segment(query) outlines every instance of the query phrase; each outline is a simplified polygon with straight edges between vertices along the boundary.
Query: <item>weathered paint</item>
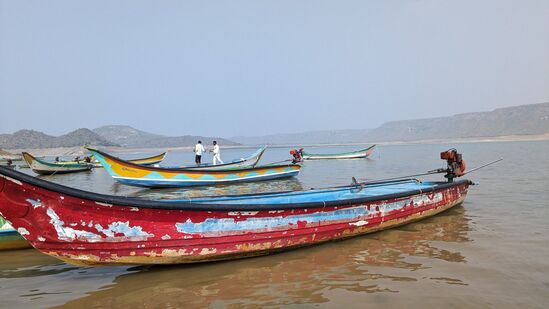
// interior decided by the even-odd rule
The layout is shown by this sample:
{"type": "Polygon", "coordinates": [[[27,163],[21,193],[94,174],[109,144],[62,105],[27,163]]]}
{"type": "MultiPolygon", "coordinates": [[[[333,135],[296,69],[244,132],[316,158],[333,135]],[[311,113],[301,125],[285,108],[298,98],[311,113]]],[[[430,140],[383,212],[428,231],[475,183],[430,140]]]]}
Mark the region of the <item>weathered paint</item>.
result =
{"type": "Polygon", "coordinates": [[[468,183],[460,183],[428,193],[421,193],[411,196],[360,203],[320,207],[248,211],[224,211],[213,209],[206,211],[142,208],[132,212],[132,207],[115,205],[106,206],[93,200],[80,199],[66,194],[61,200],[59,193],[25,183],[21,185],[6,181],[0,196],[0,210],[15,226],[26,230],[25,237],[35,247],[45,253],[75,264],[160,264],[201,262],[255,256],[308,245],[355,236],[411,222],[434,215],[462,202],[467,194],[468,183]],[[34,207],[28,200],[40,201],[41,207],[34,207]]]}

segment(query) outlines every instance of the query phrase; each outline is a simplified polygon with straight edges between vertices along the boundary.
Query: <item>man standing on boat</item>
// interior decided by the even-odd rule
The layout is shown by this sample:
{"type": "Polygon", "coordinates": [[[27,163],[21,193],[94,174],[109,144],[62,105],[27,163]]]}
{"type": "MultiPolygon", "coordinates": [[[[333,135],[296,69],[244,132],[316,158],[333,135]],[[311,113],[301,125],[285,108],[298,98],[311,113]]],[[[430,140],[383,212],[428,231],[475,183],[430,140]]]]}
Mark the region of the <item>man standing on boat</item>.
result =
{"type": "Polygon", "coordinates": [[[213,165],[217,165],[219,162],[219,164],[223,164],[223,162],[220,157],[220,148],[216,141],[213,141],[213,146],[214,146],[212,151],[213,153],[213,165]]]}
{"type": "Polygon", "coordinates": [[[200,166],[201,162],[202,153],[206,151],[205,150],[200,140],[199,140],[195,147],[193,151],[195,152],[195,163],[200,166]]]}

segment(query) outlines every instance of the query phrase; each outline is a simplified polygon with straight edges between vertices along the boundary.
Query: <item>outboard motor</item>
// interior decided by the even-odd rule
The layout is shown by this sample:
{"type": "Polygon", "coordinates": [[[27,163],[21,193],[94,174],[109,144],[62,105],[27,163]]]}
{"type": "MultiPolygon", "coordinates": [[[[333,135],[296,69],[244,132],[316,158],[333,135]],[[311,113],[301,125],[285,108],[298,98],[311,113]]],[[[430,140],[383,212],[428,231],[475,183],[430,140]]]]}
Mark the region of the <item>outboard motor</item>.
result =
{"type": "Polygon", "coordinates": [[[466,165],[464,160],[462,158],[462,154],[458,153],[456,149],[450,149],[440,153],[440,157],[442,160],[446,160],[447,164],[447,168],[438,170],[441,172],[446,172],[446,175],[444,177],[448,179],[448,182],[453,182],[453,178],[461,177],[464,173],[466,169],[466,165]]]}
{"type": "Polygon", "coordinates": [[[293,164],[294,164],[298,163],[302,161],[302,154],[301,156],[302,149],[299,150],[293,149],[289,151],[293,158],[292,163],[293,164]]]}

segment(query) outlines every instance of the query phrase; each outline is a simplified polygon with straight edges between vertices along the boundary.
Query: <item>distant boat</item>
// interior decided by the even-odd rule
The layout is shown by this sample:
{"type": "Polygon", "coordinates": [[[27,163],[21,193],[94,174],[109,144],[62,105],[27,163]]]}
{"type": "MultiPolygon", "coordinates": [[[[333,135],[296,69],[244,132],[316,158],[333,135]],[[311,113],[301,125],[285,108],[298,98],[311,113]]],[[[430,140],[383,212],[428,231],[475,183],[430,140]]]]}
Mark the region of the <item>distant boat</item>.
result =
{"type": "Polygon", "coordinates": [[[267,165],[252,167],[242,167],[218,169],[182,168],[169,168],[149,166],[144,166],[128,162],[98,150],[87,148],[103,166],[105,169],[116,181],[129,185],[145,187],[179,187],[203,185],[209,185],[256,181],[276,179],[295,176],[299,173],[301,165],[296,164],[289,164],[267,165]]]}
{"type": "MultiPolygon", "coordinates": [[[[142,165],[153,165],[161,163],[164,159],[167,153],[168,152],[163,152],[163,153],[156,155],[148,157],[138,159],[134,159],[126,160],[129,162],[142,165]]],[[[102,167],[101,162],[97,161],[93,156],[91,157],[93,166],[97,168],[101,168],[102,167]]],[[[76,163],[78,162],[72,161],[69,162],[72,163],[76,163]]]]}
{"type": "Polygon", "coordinates": [[[23,238],[3,217],[0,217],[0,250],[9,250],[27,248],[31,247],[30,243],[23,238]]]}
{"type": "MultiPolygon", "coordinates": [[[[142,165],[150,165],[159,164],[166,156],[166,152],[163,152],[163,153],[148,157],[139,159],[134,159],[128,160],[129,162],[142,165]]],[[[94,161],[95,167],[102,167],[101,163],[98,162],[100,161],[94,161]]]]}
{"type": "Polygon", "coordinates": [[[376,145],[375,144],[367,148],[355,151],[338,153],[326,154],[320,154],[308,153],[304,151],[301,151],[301,154],[304,160],[309,160],[332,159],[347,159],[366,158],[371,155],[376,145]]]}
{"type": "MultiPolygon", "coordinates": [[[[131,159],[126,161],[128,161],[136,164],[145,165],[153,165],[161,163],[164,159],[167,153],[163,151],[163,153],[156,155],[148,157],[136,159],[131,159]]],[[[56,164],[79,164],[84,162],[84,160],[76,161],[72,160],[74,161],[63,161],[53,162],[56,164]]],[[[92,156],[91,157],[91,163],[93,167],[100,168],[103,166],[92,156]]]]}
{"type": "Polygon", "coordinates": [[[35,173],[43,175],[70,173],[92,170],[94,164],[88,163],[82,163],[62,162],[52,163],[48,162],[38,159],[27,152],[23,152],[23,157],[29,166],[35,173]]]}

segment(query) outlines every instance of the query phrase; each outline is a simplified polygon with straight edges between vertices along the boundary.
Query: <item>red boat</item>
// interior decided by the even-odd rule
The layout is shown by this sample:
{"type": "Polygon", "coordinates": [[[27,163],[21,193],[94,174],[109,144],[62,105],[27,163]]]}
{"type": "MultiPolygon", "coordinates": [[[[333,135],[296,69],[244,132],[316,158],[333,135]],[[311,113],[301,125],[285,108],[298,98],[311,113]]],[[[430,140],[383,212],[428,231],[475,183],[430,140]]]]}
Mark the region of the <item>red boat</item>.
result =
{"type": "Polygon", "coordinates": [[[0,212],[36,249],[67,262],[80,265],[109,264],[165,264],[198,262],[240,258],[259,255],[346,238],[398,226],[435,215],[464,201],[470,180],[453,181],[462,171],[460,165],[448,162],[448,182],[422,182],[416,179],[405,179],[353,184],[349,186],[315,190],[177,200],[162,200],[158,201],[97,194],[59,185],[12,170],[0,167],[0,212]]]}

